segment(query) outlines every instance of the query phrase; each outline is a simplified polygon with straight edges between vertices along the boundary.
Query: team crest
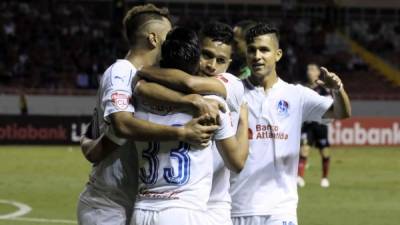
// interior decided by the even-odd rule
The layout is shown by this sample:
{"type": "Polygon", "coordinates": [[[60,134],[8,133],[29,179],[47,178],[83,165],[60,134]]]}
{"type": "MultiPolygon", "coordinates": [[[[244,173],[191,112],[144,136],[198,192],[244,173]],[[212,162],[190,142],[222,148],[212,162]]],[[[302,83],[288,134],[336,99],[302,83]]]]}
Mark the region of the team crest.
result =
{"type": "Polygon", "coordinates": [[[280,100],[278,103],[277,108],[278,115],[286,117],[289,115],[289,104],[288,102],[284,100],[280,100]]]}
{"type": "Polygon", "coordinates": [[[130,98],[129,96],[123,93],[120,93],[116,92],[112,94],[111,97],[112,102],[115,107],[120,110],[123,110],[127,108],[129,104],[130,98]]]}

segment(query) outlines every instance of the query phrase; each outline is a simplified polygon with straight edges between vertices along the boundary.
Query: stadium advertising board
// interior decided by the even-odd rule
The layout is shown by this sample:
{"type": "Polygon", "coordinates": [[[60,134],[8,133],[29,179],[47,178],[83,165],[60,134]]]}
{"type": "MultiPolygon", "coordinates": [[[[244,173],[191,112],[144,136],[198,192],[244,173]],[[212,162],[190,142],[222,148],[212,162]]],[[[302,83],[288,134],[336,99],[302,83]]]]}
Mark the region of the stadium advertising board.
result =
{"type": "Polygon", "coordinates": [[[37,144],[41,145],[50,144],[55,144],[59,145],[68,144],[78,144],[81,134],[86,130],[87,124],[91,118],[90,116],[1,116],[0,125],[0,144],[37,144]]]}
{"type": "MultiPolygon", "coordinates": [[[[59,145],[68,144],[78,144],[80,136],[86,129],[87,125],[91,118],[90,116],[1,116],[0,125],[0,144],[36,144],[40,145],[53,144],[59,145]]],[[[329,140],[332,145],[337,146],[400,146],[400,117],[355,117],[345,120],[335,121],[329,124],[329,140]]]]}
{"type": "Polygon", "coordinates": [[[329,140],[332,145],[341,146],[400,146],[400,117],[355,117],[340,121],[335,121],[329,124],[329,140]]]}

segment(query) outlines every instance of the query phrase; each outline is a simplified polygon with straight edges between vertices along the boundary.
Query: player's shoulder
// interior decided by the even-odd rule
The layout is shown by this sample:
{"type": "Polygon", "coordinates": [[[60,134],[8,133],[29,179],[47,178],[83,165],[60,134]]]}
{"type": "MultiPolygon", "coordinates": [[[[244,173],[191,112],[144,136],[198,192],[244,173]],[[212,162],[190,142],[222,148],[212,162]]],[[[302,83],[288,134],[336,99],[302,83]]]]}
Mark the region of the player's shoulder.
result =
{"type": "Polygon", "coordinates": [[[120,72],[130,72],[132,70],[136,71],[136,69],[132,63],[127,60],[123,59],[117,59],[114,63],[109,66],[108,71],[109,69],[111,73],[120,72]]]}
{"type": "Polygon", "coordinates": [[[239,83],[237,82],[242,83],[240,79],[234,75],[230,73],[224,72],[226,73],[222,73],[218,75],[217,74],[217,78],[227,83],[232,82],[239,83]]]}
{"type": "Polygon", "coordinates": [[[290,84],[296,89],[298,93],[315,93],[316,95],[316,92],[312,89],[302,84],[298,84],[300,83],[296,84],[290,84]]]}
{"type": "Polygon", "coordinates": [[[104,75],[105,79],[109,80],[108,85],[126,84],[130,84],[133,78],[137,71],[137,70],[128,60],[122,59],[118,59],[107,69],[104,75]]]}
{"type": "Polygon", "coordinates": [[[222,73],[217,76],[217,78],[220,80],[227,86],[233,91],[236,93],[242,93],[244,90],[244,86],[242,80],[232,74],[228,73],[222,73]]]}
{"type": "Polygon", "coordinates": [[[309,88],[306,87],[299,83],[289,83],[285,81],[281,80],[280,79],[281,85],[281,86],[285,88],[287,90],[285,91],[290,91],[290,93],[299,95],[300,94],[301,94],[309,88]]]}

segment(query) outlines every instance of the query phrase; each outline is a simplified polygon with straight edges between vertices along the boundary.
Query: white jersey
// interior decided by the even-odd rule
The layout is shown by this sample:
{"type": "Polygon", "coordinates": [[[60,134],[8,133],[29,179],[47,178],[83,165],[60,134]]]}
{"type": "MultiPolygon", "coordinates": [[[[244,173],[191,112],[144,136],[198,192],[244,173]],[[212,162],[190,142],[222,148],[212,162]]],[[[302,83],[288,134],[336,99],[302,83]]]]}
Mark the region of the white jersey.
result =
{"type": "Polygon", "coordinates": [[[233,75],[229,73],[223,73],[219,75],[216,78],[221,81],[224,85],[225,86],[227,95],[226,102],[231,112],[231,114],[236,114],[238,118],[239,117],[240,109],[241,106],[244,93],[244,88],[243,83],[240,79],[233,75]]]}
{"type": "MultiPolygon", "coordinates": [[[[139,193],[136,202],[135,209],[155,210],[157,211],[169,208],[185,208],[199,210],[206,210],[211,187],[213,167],[211,146],[204,148],[195,147],[185,143],[176,141],[165,141],[161,142],[136,142],[140,160],[139,181],[139,193]]],[[[143,111],[139,111],[134,115],[138,118],[160,124],[172,126],[180,126],[192,119],[192,116],[184,113],[176,113],[164,115],[160,115],[143,111]]],[[[214,139],[218,140],[227,139],[235,134],[231,126],[231,121],[228,113],[221,113],[221,125],[214,135],[214,139]]]]}
{"type": "Polygon", "coordinates": [[[263,87],[254,87],[248,80],[244,81],[245,87],[244,101],[247,101],[249,110],[249,156],[241,173],[236,175],[232,174],[231,179],[232,217],[263,215],[289,214],[296,215],[298,199],[296,182],[299,156],[301,125],[304,121],[319,121],[332,104],[333,100],[322,96],[311,90],[300,85],[289,84],[279,79],[273,87],[265,92],[263,87]]]}
{"type": "Polygon", "coordinates": [[[128,60],[118,60],[106,70],[101,79],[100,83],[93,127],[94,138],[103,133],[116,143],[122,145],[115,150],[102,161],[93,165],[88,184],[89,188],[102,193],[109,193],[110,198],[115,198],[115,201],[123,201],[128,204],[133,204],[136,195],[137,179],[137,158],[134,144],[125,140],[116,137],[113,130],[110,125],[109,115],[113,113],[125,111],[133,113],[135,111],[130,101],[132,97],[132,89],[131,84],[137,70],[128,60]]]}
{"type": "MultiPolygon", "coordinates": [[[[217,208],[230,209],[231,207],[231,198],[229,192],[230,183],[229,185],[230,172],[225,165],[223,160],[214,142],[213,143],[213,164],[214,171],[212,183],[212,187],[210,197],[208,204],[208,208],[211,209],[217,208]]],[[[236,134],[239,118],[243,95],[244,95],[244,87],[242,81],[234,75],[227,73],[223,73],[217,76],[217,77],[224,85],[226,89],[227,95],[226,101],[229,109],[232,120],[232,126],[235,133],[236,134]]]]}

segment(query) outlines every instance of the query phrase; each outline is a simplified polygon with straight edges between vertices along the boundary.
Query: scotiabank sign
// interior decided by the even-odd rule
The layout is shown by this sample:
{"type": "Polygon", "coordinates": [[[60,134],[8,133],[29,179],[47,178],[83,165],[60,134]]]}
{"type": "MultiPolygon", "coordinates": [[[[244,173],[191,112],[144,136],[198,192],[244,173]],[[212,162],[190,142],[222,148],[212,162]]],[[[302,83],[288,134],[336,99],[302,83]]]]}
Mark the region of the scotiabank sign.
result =
{"type": "Polygon", "coordinates": [[[0,144],[77,144],[82,133],[85,132],[87,125],[91,118],[87,116],[0,116],[0,144]]]}
{"type": "Polygon", "coordinates": [[[377,117],[356,117],[340,121],[335,121],[329,125],[329,140],[332,145],[341,146],[400,146],[400,117],[385,118],[377,117]]]}

